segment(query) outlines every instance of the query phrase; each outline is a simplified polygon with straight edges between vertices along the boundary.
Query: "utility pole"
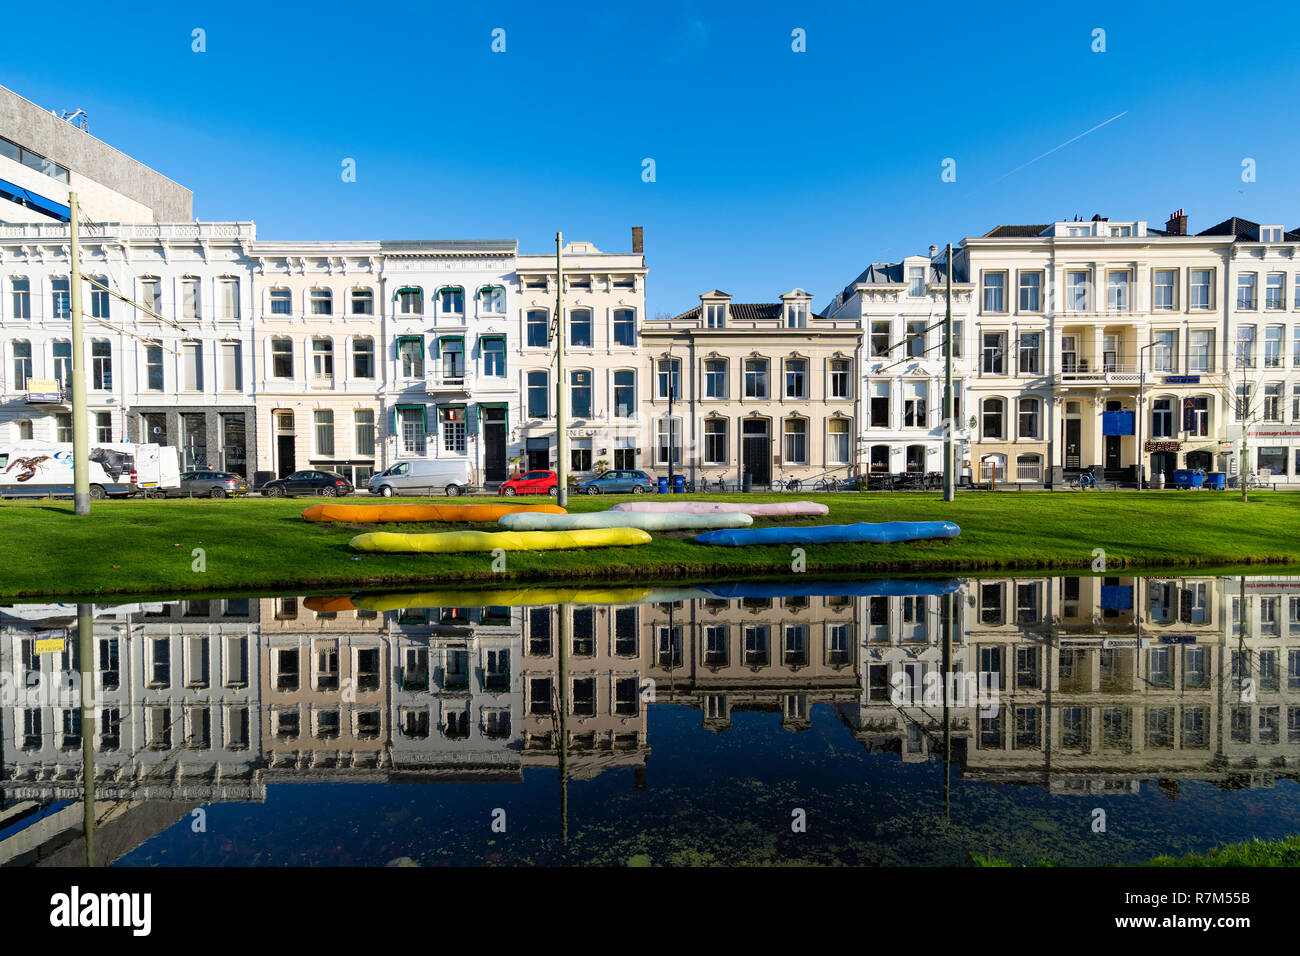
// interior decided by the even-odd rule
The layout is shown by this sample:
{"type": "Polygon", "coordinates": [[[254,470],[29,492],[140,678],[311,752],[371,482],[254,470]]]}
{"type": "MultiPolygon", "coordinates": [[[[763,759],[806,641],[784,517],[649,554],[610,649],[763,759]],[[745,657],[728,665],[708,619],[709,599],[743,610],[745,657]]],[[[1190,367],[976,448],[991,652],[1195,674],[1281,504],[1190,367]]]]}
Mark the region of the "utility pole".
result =
{"type": "Polygon", "coordinates": [[[558,654],[558,681],[559,685],[558,702],[559,711],[557,751],[561,790],[561,818],[562,844],[567,846],[568,826],[568,801],[567,778],[568,740],[567,712],[569,704],[568,652],[571,639],[571,614],[570,605],[566,603],[557,604],[559,641],[558,654]]]}
{"type": "Polygon", "coordinates": [[[562,232],[556,232],[556,332],[557,336],[556,359],[556,391],[557,455],[557,504],[562,507],[567,506],[568,448],[564,360],[566,332],[564,317],[562,254],[562,232]]]}
{"type": "Polygon", "coordinates": [[[953,361],[952,276],[953,269],[952,256],[952,243],[946,245],[946,302],[945,325],[945,380],[944,403],[944,502],[953,502],[955,498],[955,486],[954,431],[957,425],[954,420],[953,361]]]}
{"type": "Polygon", "coordinates": [[[81,727],[83,767],[83,831],[85,842],[85,858],[87,867],[94,867],[95,803],[94,757],[94,744],[96,712],[93,621],[94,604],[82,603],[77,605],[78,619],[77,634],[81,684],[81,727]]]}
{"type": "Polygon", "coordinates": [[[83,318],[81,300],[81,272],[80,268],[78,224],[79,216],[77,194],[73,191],[69,196],[70,222],[70,277],[69,284],[71,323],[73,455],[74,479],[74,515],[90,515],[90,495],[88,471],[89,449],[88,422],[83,335],[83,318]]]}
{"type": "Polygon", "coordinates": [[[671,494],[673,490],[674,474],[673,462],[674,456],[674,437],[673,406],[676,386],[671,342],[668,351],[667,372],[668,402],[668,489],[671,494]]]}

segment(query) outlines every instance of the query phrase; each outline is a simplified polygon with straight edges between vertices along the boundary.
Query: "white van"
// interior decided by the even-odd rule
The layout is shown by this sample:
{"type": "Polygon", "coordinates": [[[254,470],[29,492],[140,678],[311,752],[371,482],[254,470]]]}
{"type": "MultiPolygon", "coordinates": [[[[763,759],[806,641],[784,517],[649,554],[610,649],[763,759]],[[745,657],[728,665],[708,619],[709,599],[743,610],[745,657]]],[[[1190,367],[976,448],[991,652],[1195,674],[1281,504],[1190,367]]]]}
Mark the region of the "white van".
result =
{"type": "Polygon", "coordinates": [[[425,459],[415,459],[397,462],[389,468],[371,477],[368,483],[369,494],[389,497],[396,495],[430,495],[443,492],[452,497],[465,493],[472,487],[472,469],[469,461],[462,459],[434,460],[425,459]]]}
{"type": "MultiPolygon", "coordinates": [[[[136,494],[147,486],[150,490],[179,486],[179,476],[175,448],[143,443],[99,443],[91,442],[88,467],[91,498],[124,497],[136,494]]],[[[71,443],[54,443],[32,440],[24,440],[0,447],[0,497],[19,497],[72,496],[74,491],[73,447],[71,443]]]]}

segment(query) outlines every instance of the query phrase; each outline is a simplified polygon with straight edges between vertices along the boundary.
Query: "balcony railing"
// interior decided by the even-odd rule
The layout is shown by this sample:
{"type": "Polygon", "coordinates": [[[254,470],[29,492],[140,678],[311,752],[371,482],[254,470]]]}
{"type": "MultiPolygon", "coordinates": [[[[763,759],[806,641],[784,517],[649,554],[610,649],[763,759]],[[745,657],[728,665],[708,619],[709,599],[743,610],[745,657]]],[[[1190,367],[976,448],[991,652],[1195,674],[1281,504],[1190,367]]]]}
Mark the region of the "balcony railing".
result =
{"type": "Polygon", "coordinates": [[[444,391],[469,392],[472,386],[473,376],[466,370],[445,369],[441,367],[437,367],[426,372],[425,379],[427,389],[431,391],[439,390],[444,391]]]}
{"type": "Polygon", "coordinates": [[[1085,359],[1074,363],[1063,364],[1057,375],[1057,381],[1064,383],[1136,384],[1139,380],[1140,370],[1136,365],[1111,363],[1091,364],[1085,359]]]}

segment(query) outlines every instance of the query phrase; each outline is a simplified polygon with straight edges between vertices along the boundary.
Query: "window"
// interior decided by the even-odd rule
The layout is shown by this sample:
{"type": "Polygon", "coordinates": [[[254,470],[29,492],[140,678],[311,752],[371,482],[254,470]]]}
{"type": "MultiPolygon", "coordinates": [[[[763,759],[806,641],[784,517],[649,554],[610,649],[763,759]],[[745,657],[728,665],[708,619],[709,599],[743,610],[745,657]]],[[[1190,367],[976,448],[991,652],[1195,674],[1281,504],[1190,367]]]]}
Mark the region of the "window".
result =
{"type": "Polygon", "coordinates": [[[1256,306],[1256,273],[1240,273],[1237,279],[1237,310],[1254,310],[1256,306]]]}
{"type": "Polygon", "coordinates": [[[1265,336],[1264,367],[1280,367],[1282,363],[1284,332],[1286,327],[1279,325],[1266,327],[1265,336]]]}
{"type": "Polygon", "coordinates": [[[272,374],[274,378],[289,379],[293,377],[293,348],[292,341],[287,338],[276,338],[271,340],[272,368],[272,374]]]}
{"type": "Polygon", "coordinates": [[[983,360],[982,369],[985,374],[1004,375],[1004,357],[1006,341],[1006,332],[985,332],[983,336],[983,360]]]}
{"type": "MultiPolygon", "coordinates": [[[[1293,401],[1292,422],[1300,422],[1300,383],[1293,386],[1293,401]]],[[[1300,454],[1300,447],[1296,450],[1300,454]]],[[[1296,474],[1300,474],[1299,469],[1296,474]]]]}
{"type": "Polygon", "coordinates": [[[270,311],[272,315],[292,315],[292,294],[290,290],[286,289],[272,289],[269,294],[270,302],[270,311]]]}
{"type": "Polygon", "coordinates": [[[983,422],[982,437],[989,439],[1003,439],[1004,435],[1003,419],[1004,413],[1004,404],[1001,398],[989,398],[984,400],[983,407],[983,422]]]}
{"type": "Polygon", "coordinates": [[[353,337],[352,343],[353,363],[353,376],[360,379],[370,379],[375,377],[375,347],[373,337],[353,337]]]}
{"type": "Polygon", "coordinates": [[[13,343],[13,389],[18,390],[26,389],[28,380],[32,375],[33,370],[32,355],[32,347],[30,342],[16,339],[13,343]]]}
{"type": "Polygon", "coordinates": [[[319,337],[312,340],[312,376],[316,379],[325,379],[332,380],[334,372],[334,354],[332,338],[319,337]]]}
{"type": "Polygon", "coordinates": [[[1020,312],[1042,312],[1042,293],[1043,273],[1038,271],[1023,271],[1018,274],[1019,282],[1019,302],[1018,307],[1020,312]]]}
{"type": "Polygon", "coordinates": [[[705,306],[706,328],[725,328],[726,308],[726,304],[710,304],[705,306]]]}
{"type": "Polygon", "coordinates": [[[1154,371],[1168,373],[1174,372],[1176,367],[1175,360],[1177,353],[1177,332],[1171,331],[1157,331],[1152,333],[1152,364],[1154,371]]]}
{"type": "Polygon", "coordinates": [[[807,454],[808,420],[801,418],[792,418],[785,421],[784,429],[785,435],[784,462],[788,465],[800,465],[807,464],[807,454]]]}
{"type": "Polygon", "coordinates": [[[927,322],[923,320],[915,320],[906,322],[906,353],[909,358],[924,358],[926,351],[926,334],[927,322]]]}
{"type": "Polygon", "coordinates": [[[576,472],[587,472],[592,470],[592,452],[590,439],[573,439],[573,446],[570,450],[571,469],[576,472]]]}
{"type": "Polygon", "coordinates": [[[726,419],[718,418],[709,418],[704,421],[704,463],[711,465],[722,465],[728,463],[728,425],[726,419]]]}
{"type": "Polygon", "coordinates": [[[350,294],[351,304],[351,311],[353,315],[374,315],[374,292],[368,288],[357,288],[352,290],[350,294]]]}
{"type": "Polygon", "coordinates": [[[660,399],[667,399],[671,397],[674,401],[680,398],[680,386],[679,377],[680,363],[675,359],[660,359],[657,363],[656,388],[656,396],[660,399]]]}
{"type": "Polygon", "coordinates": [[[242,343],[235,341],[224,341],[220,344],[222,364],[221,389],[227,391],[242,391],[242,343]]]}
{"type": "Polygon", "coordinates": [[[786,328],[795,329],[802,329],[807,327],[808,311],[808,307],[806,303],[792,303],[787,305],[786,310],[786,328]]]}
{"type": "Polygon", "coordinates": [[[1128,311],[1130,307],[1129,289],[1131,274],[1127,271],[1110,271],[1107,277],[1107,306],[1109,311],[1128,311]]]}
{"type": "Polygon", "coordinates": [[[1214,332],[1210,330],[1192,330],[1189,334],[1189,372],[1208,372],[1212,370],[1214,359],[1214,332]]]}
{"type": "Polygon", "coordinates": [[[760,359],[745,359],[744,364],[744,397],[752,399],[766,399],[768,395],[767,377],[768,371],[768,364],[766,360],[760,359]]]}
{"type": "Polygon", "coordinates": [[[70,413],[54,413],[56,437],[56,441],[62,443],[69,443],[73,441],[72,426],[72,417],[70,413]]]}
{"type": "Polygon", "coordinates": [[[67,388],[71,387],[72,367],[71,341],[55,339],[52,344],[53,363],[55,378],[61,388],[67,388]]]}
{"type": "Polygon", "coordinates": [[[1263,413],[1263,420],[1269,422],[1282,422],[1281,406],[1282,396],[1282,383],[1266,383],[1264,388],[1263,413]]]}
{"type": "Polygon", "coordinates": [[[549,404],[548,373],[544,371],[530,371],[527,375],[527,392],[528,414],[531,418],[545,418],[549,416],[549,404]]]}
{"type": "Polygon", "coordinates": [[[588,309],[572,309],[569,314],[570,345],[574,347],[592,347],[592,312],[588,309]]]}
{"type": "Polygon", "coordinates": [[[355,409],[354,414],[355,451],[358,456],[369,457],[375,455],[375,412],[370,409],[355,409]]]}
{"type": "Polygon", "coordinates": [[[927,423],[927,384],[923,382],[910,382],[904,384],[904,416],[903,423],[905,427],[925,427],[927,423]]]}
{"type": "Polygon", "coordinates": [[[1250,417],[1253,387],[1251,383],[1246,383],[1237,386],[1235,390],[1235,416],[1237,421],[1243,421],[1250,417]]]}
{"type": "Polygon", "coordinates": [[[200,280],[195,277],[186,277],[181,279],[182,295],[182,318],[189,319],[198,319],[201,315],[201,299],[200,280]]]}
{"type": "Polygon", "coordinates": [[[887,321],[872,321],[871,326],[871,343],[872,355],[876,357],[887,357],[891,350],[891,323],[887,321]]]}
{"type": "Polygon", "coordinates": [[[925,268],[920,266],[910,266],[908,269],[908,295],[911,297],[923,297],[925,294],[925,268]]]}
{"type": "Polygon", "coordinates": [[[1090,310],[1089,291],[1089,273],[1085,271],[1067,271],[1066,276],[1066,310],[1072,312],[1086,312],[1090,310]]]}
{"type": "Polygon", "coordinates": [[[12,315],[14,319],[31,319],[30,280],[26,277],[13,277],[11,281],[12,315]]]}
{"type": "Polygon", "coordinates": [[[404,316],[419,316],[423,314],[423,293],[420,287],[405,287],[398,290],[397,295],[398,314],[404,316]]]}
{"type": "Polygon", "coordinates": [[[1238,367],[1254,367],[1255,363],[1254,356],[1254,349],[1256,328],[1252,325],[1243,325],[1238,328],[1236,347],[1236,363],[1238,367]]]}
{"type": "Polygon", "coordinates": [[[110,294],[93,283],[107,287],[108,282],[107,277],[101,276],[90,277],[90,285],[91,313],[93,317],[106,319],[111,317],[110,306],[110,294]]]}
{"type": "Polygon", "coordinates": [[[418,407],[399,409],[399,426],[403,453],[410,455],[424,456],[426,452],[426,436],[425,409],[422,405],[418,407]]]}
{"type": "Polygon", "coordinates": [[[1190,273],[1190,286],[1189,305],[1192,310],[1206,311],[1212,309],[1212,270],[1204,269],[1192,269],[1190,273]]]}
{"type": "Polygon", "coordinates": [[[1185,429],[1190,437],[1207,437],[1209,433],[1209,398],[1205,396],[1199,396],[1184,400],[1184,407],[1185,429]]]}
{"type": "Polygon", "coordinates": [[[480,305],[482,312],[490,314],[502,314],[505,310],[505,290],[500,286],[485,286],[480,291],[480,305]]]}
{"type": "Polygon", "coordinates": [[[55,278],[51,280],[53,319],[67,319],[71,316],[70,297],[70,287],[68,278],[55,278]]]}
{"type": "Polygon", "coordinates": [[[459,383],[464,381],[464,352],[463,339],[459,337],[442,338],[439,343],[442,376],[445,382],[452,383],[459,383]]]}
{"type": "Polygon", "coordinates": [[[216,285],[217,301],[217,319],[236,319],[240,318],[239,299],[239,279],[232,277],[222,277],[217,279],[216,285]]]}
{"type": "Polygon", "coordinates": [[[890,401],[889,392],[890,386],[888,381],[873,382],[869,408],[870,416],[869,423],[871,427],[890,428],[890,401]]]}
{"type": "Polygon", "coordinates": [[[833,418],[827,420],[827,463],[831,465],[846,465],[849,461],[850,447],[849,420],[833,418]]]}
{"type": "Polygon", "coordinates": [[[1040,439],[1040,403],[1037,398],[1027,397],[1018,400],[1018,436],[1023,439],[1040,439]]]}
{"type": "Polygon", "coordinates": [[[1153,439],[1165,439],[1172,438],[1174,434],[1173,403],[1172,398],[1157,398],[1153,402],[1151,434],[1153,439]]]}
{"type": "Polygon", "coordinates": [[[98,442],[112,442],[112,430],[111,413],[107,412],[95,412],[95,440],[98,442]]]}
{"type": "Polygon", "coordinates": [[[464,293],[461,287],[447,287],[439,290],[439,309],[442,314],[453,315],[464,314],[464,293]]]}
{"type": "Polygon", "coordinates": [[[635,347],[636,343],[635,324],[635,310],[629,309],[615,309],[613,315],[613,334],[614,344],[629,347],[635,347]]]}
{"type": "Polygon", "coordinates": [[[333,314],[332,297],[332,291],[324,289],[314,289],[309,292],[310,314],[327,316],[333,314]]]}
{"type": "Polygon", "coordinates": [[[481,337],[479,341],[483,360],[484,376],[506,378],[506,343],[504,337],[481,337]]]}
{"type": "Polygon", "coordinates": [[[397,341],[399,364],[402,377],[407,378],[420,378],[424,376],[424,359],[423,340],[419,338],[402,338],[397,341]]]}
{"type": "Polygon", "coordinates": [[[1287,471],[1288,448],[1280,446],[1270,447],[1264,446],[1257,449],[1257,470],[1263,475],[1285,475],[1287,471]]]}
{"type": "Polygon", "coordinates": [[[203,391],[203,348],[201,343],[195,342],[183,342],[181,350],[181,354],[183,377],[182,386],[185,391],[203,391]]]}
{"type": "Polygon", "coordinates": [[[440,425],[443,441],[443,450],[448,453],[462,455],[466,454],[466,412],[464,407],[457,406],[439,408],[440,425]]]}
{"type": "Polygon", "coordinates": [[[1041,353],[1042,333],[1036,332],[1029,332],[1019,334],[1019,346],[1018,369],[1020,374],[1039,374],[1041,370],[1041,353]]]}
{"type": "Polygon", "coordinates": [[[527,346],[541,348],[547,346],[549,341],[549,320],[548,313],[544,310],[528,310],[526,317],[527,335],[527,346]]]}
{"type": "Polygon", "coordinates": [[[666,465],[669,461],[669,452],[671,448],[672,464],[680,464],[681,448],[681,421],[678,417],[670,419],[666,417],[658,419],[656,426],[656,445],[657,463],[666,465]]]}
{"type": "Polygon", "coordinates": [[[571,372],[571,413],[574,418],[584,419],[592,417],[592,372],[587,370],[576,370],[571,372]]]}
{"type": "Polygon", "coordinates": [[[786,359],[785,364],[785,398],[802,399],[807,397],[807,361],[803,359],[786,359]]]}
{"type": "Polygon", "coordinates": [[[636,410],[635,370],[616,370],[613,375],[614,418],[631,418],[635,416],[636,410]]]}
{"type": "Polygon", "coordinates": [[[707,359],[704,363],[704,393],[706,399],[727,399],[727,361],[723,359],[707,359]]]}
{"type": "Polygon", "coordinates": [[[334,434],[334,425],[333,412],[329,410],[315,410],[314,415],[316,446],[316,454],[321,457],[331,457],[335,455],[334,434]]]}
{"type": "Polygon", "coordinates": [[[830,363],[829,398],[834,399],[850,399],[849,379],[850,367],[848,360],[833,359],[830,363]]]}
{"type": "Polygon", "coordinates": [[[1006,311],[1006,290],[1007,272],[983,272],[983,288],[982,311],[986,313],[1002,313],[1006,311]]]}
{"type": "Polygon", "coordinates": [[[1172,311],[1175,307],[1175,295],[1177,270],[1159,269],[1153,272],[1153,284],[1152,309],[1158,311],[1172,311]]]}
{"type": "Polygon", "coordinates": [[[1265,309],[1280,310],[1285,308],[1285,276],[1281,273],[1271,273],[1266,277],[1265,296],[1265,309]]]}

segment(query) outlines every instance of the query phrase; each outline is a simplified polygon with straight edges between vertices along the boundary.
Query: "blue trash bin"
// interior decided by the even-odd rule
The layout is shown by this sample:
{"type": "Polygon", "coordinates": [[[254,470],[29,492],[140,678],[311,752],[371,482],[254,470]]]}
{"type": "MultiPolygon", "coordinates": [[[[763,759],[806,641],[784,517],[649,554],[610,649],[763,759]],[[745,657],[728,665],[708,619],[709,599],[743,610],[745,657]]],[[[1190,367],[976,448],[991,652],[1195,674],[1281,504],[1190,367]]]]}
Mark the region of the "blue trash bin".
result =
{"type": "Polygon", "coordinates": [[[1175,488],[1184,489],[1192,488],[1192,482],[1193,472],[1189,470],[1174,470],[1174,484],[1175,488]]]}
{"type": "Polygon", "coordinates": [[[657,492],[660,494],[668,494],[668,482],[667,477],[663,476],[657,477],[657,492]]]}
{"type": "Polygon", "coordinates": [[[673,492],[677,494],[685,493],[685,479],[683,474],[676,474],[673,478],[673,492]]]}
{"type": "Polygon", "coordinates": [[[1217,472],[1206,474],[1206,486],[1214,490],[1226,490],[1226,473],[1217,472]]]}

